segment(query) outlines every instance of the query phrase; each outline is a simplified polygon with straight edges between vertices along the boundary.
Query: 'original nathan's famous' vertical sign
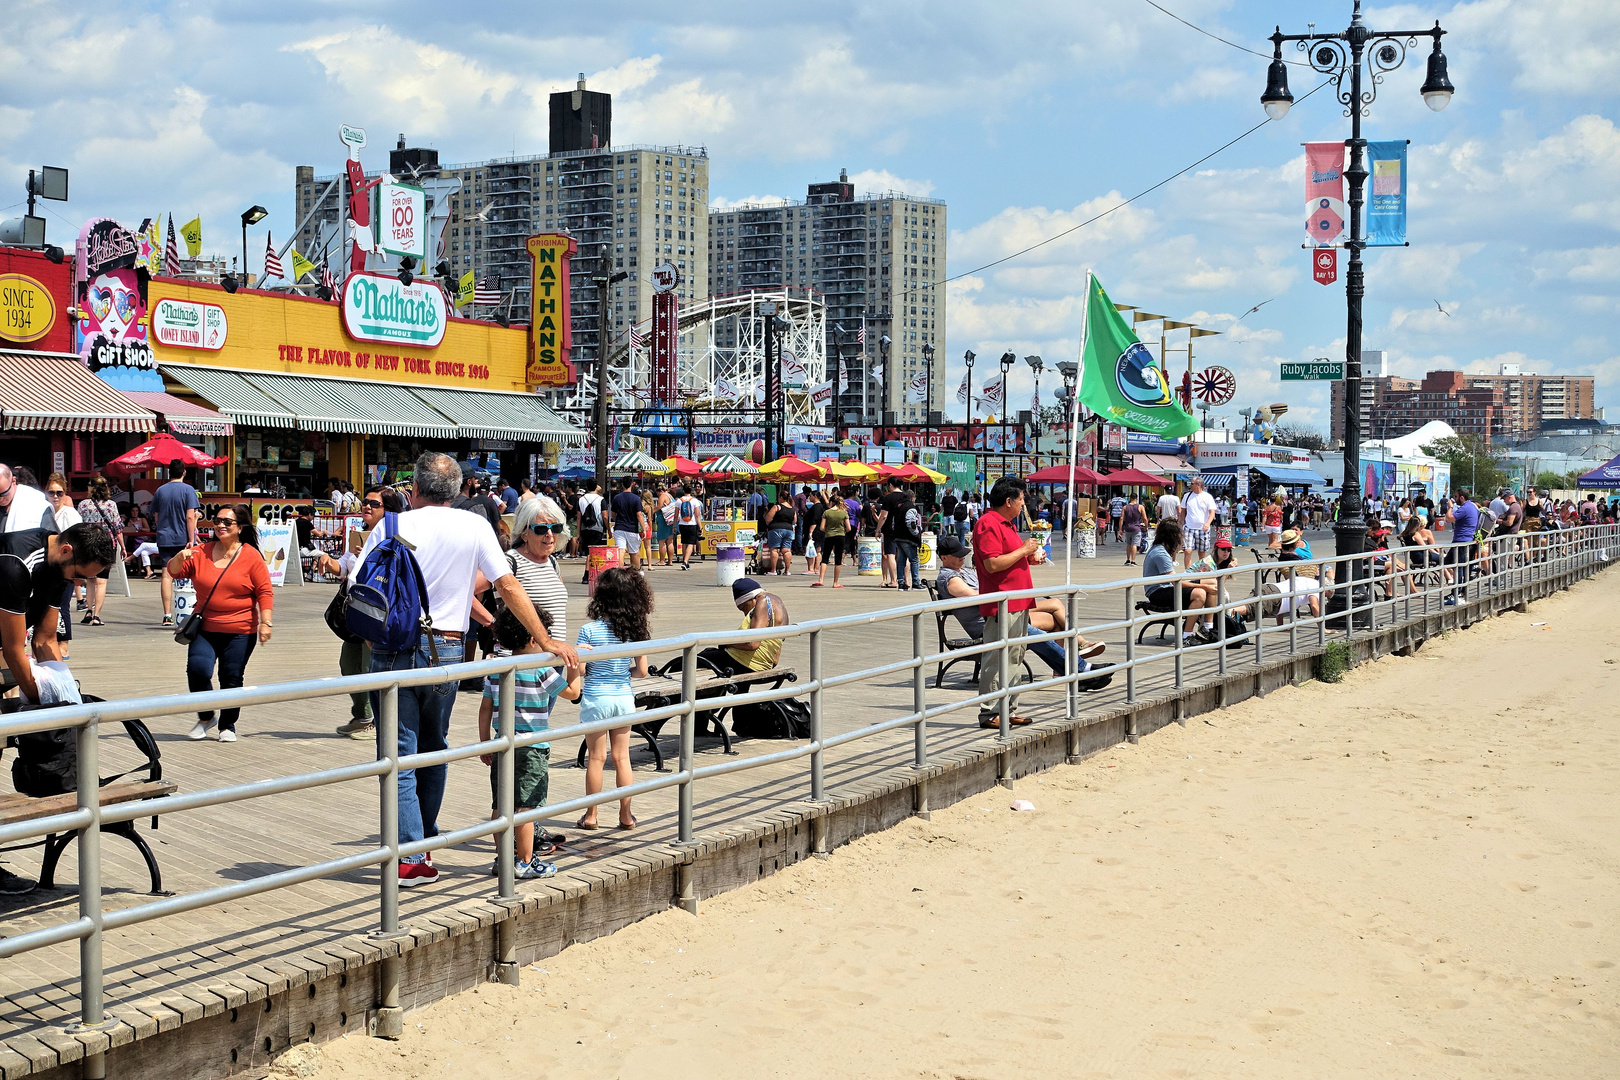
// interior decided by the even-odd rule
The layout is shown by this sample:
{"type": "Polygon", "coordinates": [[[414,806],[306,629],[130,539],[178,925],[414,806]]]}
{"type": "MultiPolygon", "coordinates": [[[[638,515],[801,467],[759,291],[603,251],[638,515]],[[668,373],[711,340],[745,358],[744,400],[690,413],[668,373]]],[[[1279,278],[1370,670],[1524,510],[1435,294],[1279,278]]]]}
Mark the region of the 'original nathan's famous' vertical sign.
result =
{"type": "Polygon", "coordinates": [[[578,377],[569,357],[571,342],[570,311],[570,277],[571,259],[577,249],[576,239],[565,234],[549,233],[530,236],[527,240],[527,250],[533,259],[532,298],[528,362],[526,368],[526,381],[531,387],[559,387],[573,384],[578,377]]]}

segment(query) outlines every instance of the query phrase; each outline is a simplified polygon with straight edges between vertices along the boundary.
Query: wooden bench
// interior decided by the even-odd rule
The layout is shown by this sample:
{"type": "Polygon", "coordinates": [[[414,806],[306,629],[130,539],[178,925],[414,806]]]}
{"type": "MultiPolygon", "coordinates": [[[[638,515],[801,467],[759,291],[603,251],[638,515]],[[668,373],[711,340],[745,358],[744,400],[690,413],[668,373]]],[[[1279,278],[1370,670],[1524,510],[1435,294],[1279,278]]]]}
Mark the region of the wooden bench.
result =
{"type": "MultiPolygon", "coordinates": [[[[948,636],[947,624],[954,616],[954,611],[936,611],[935,615],[938,640],[938,648],[941,653],[972,648],[983,644],[983,639],[966,636],[948,636]]],[[[936,688],[942,687],[944,678],[949,669],[959,663],[972,661],[973,672],[969,680],[977,685],[983,653],[975,653],[970,655],[940,661],[937,666],[935,684],[936,688]]],[[[942,599],[935,581],[924,580],[924,585],[932,602],[942,599]]],[[[1029,665],[1027,657],[1021,662],[1028,682],[1035,682],[1035,676],[1029,665]]],[[[956,626],[961,629],[959,621],[956,626]]]]}
{"type": "MultiPolygon", "coordinates": [[[[1134,602],[1134,609],[1143,615],[1156,616],[1141,626],[1138,632],[1136,643],[1141,645],[1147,631],[1157,626],[1160,630],[1156,636],[1156,641],[1162,643],[1167,632],[1173,635],[1177,632],[1178,617],[1173,612],[1167,615],[1152,606],[1151,602],[1144,600],[1134,602]]],[[[1185,611],[1181,617],[1185,618],[1185,611]]]]}
{"type": "MultiPolygon", "coordinates": [[[[709,668],[699,670],[696,681],[696,696],[699,701],[717,701],[716,705],[697,712],[697,736],[720,737],[725,754],[733,754],[731,736],[724,726],[725,713],[732,707],[723,703],[723,698],[750,692],[757,687],[780,688],[784,683],[797,681],[796,672],[792,668],[778,667],[761,671],[752,671],[737,675],[726,675],[709,668]]],[[[637,711],[662,708],[682,701],[681,658],[677,656],[657,672],[645,678],[631,680],[637,711]]],[[[641,736],[654,756],[656,771],[665,771],[664,757],[657,741],[664,725],[677,716],[632,724],[632,732],[641,736]]],[[[577,767],[584,768],[587,745],[583,739],[575,759],[577,767]]]]}
{"type": "MultiPolygon", "coordinates": [[[[157,743],[141,720],[124,720],[123,725],[126,733],[146,760],[129,771],[101,781],[99,802],[102,807],[166,796],[177,790],[177,784],[162,780],[161,756],[157,743]],[[145,771],[146,779],[125,779],[132,774],[145,771]]],[[[24,822],[75,811],[78,805],[78,793],[71,791],[58,795],[35,797],[19,793],[0,795],[0,824],[24,822]]],[[[62,853],[78,835],[77,831],[48,835],[42,840],[2,849],[8,851],[44,847],[39,883],[42,888],[54,888],[54,873],[62,853]]],[[[167,895],[162,888],[161,872],[154,854],[131,820],[103,824],[100,831],[127,838],[139,851],[147,867],[153,895],[167,895]]],[[[156,830],[159,818],[153,815],[151,827],[156,830]]],[[[101,700],[87,695],[83,698],[87,703],[101,700]]]]}

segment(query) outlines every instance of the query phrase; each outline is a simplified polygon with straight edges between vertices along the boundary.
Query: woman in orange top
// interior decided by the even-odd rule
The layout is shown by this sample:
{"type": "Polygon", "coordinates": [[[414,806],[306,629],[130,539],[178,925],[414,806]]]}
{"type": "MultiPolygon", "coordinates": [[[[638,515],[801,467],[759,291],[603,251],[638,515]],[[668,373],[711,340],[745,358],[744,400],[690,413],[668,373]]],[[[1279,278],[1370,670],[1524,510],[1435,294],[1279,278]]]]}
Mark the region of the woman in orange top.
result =
{"type": "MultiPolygon", "coordinates": [[[[273,591],[267,566],[257,547],[244,541],[244,527],[251,528],[250,510],[244,505],[217,509],[213,522],[215,541],[181,551],[167,565],[172,578],[191,578],[202,617],[202,631],[190,645],[187,668],[190,692],[208,692],[217,662],[221,689],[242,687],[246,664],[257,643],[269,643],[272,631],[273,591]]],[[[237,741],[235,727],[240,710],[232,708],[220,711],[218,740],[223,743],[237,741]]],[[[204,739],[215,722],[215,713],[207,711],[198,713],[198,720],[187,736],[194,740],[204,739]]]]}

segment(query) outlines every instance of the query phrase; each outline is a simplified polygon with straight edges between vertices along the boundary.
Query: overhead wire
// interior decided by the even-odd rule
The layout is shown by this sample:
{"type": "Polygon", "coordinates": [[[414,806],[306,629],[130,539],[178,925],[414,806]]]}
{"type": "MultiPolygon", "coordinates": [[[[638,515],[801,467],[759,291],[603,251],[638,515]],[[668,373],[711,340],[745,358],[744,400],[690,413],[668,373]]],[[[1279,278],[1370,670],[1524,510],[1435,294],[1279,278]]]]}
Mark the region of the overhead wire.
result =
{"type": "MultiPolygon", "coordinates": [[[[1246,47],[1198,26],[1165,8],[1153,0],[1143,0],[1150,6],[1176,21],[1205,36],[1239,50],[1268,60],[1276,58],[1267,54],[1246,47]]],[[[1294,66],[1307,67],[1311,65],[1298,61],[1285,60],[1283,62],[1294,66]]]]}

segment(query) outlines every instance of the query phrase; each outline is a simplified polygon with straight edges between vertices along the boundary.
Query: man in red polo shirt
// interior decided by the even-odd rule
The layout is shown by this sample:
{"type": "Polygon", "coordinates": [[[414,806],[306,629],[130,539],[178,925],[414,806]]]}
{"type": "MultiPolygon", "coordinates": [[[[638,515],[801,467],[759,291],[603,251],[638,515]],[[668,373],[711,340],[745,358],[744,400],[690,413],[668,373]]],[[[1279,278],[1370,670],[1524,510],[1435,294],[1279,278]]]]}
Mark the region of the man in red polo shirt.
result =
{"type": "MultiPolygon", "coordinates": [[[[1030,566],[1045,561],[1043,549],[1035,539],[1023,540],[1013,523],[1023,516],[1026,484],[1017,477],[1005,476],[997,480],[989,496],[990,510],[979,518],[973,529],[973,559],[981,595],[991,599],[992,593],[1033,589],[1030,566]]],[[[1020,643],[1008,646],[1008,666],[1014,686],[1019,682],[1029,613],[1035,600],[1028,598],[1008,601],[1005,625],[996,602],[979,606],[985,621],[983,643],[1005,640],[1020,643]]],[[[988,695],[1000,689],[1000,654],[993,651],[981,655],[979,695],[988,695]]],[[[980,706],[980,727],[999,728],[999,705],[992,703],[980,706]]],[[[1017,696],[1008,696],[1007,705],[1012,725],[1028,725],[1031,719],[1015,714],[1017,696]]]]}

